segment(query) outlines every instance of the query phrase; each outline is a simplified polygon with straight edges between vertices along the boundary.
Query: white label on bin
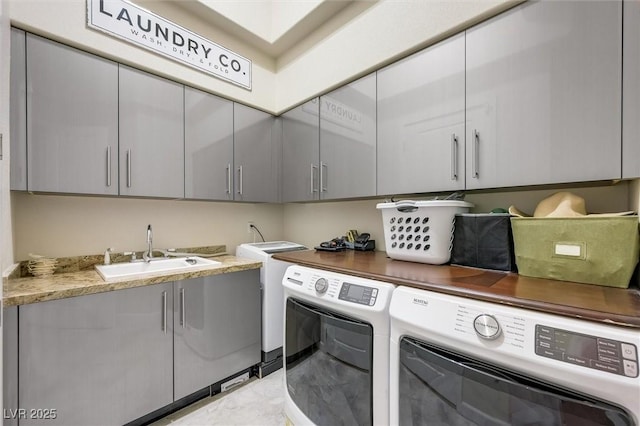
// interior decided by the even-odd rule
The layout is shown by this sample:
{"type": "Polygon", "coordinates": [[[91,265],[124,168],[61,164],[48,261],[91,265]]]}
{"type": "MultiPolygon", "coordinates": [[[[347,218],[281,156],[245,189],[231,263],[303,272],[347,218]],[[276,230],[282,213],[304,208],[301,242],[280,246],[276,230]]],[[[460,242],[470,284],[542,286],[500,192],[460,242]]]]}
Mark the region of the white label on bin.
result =
{"type": "Polygon", "coordinates": [[[581,252],[582,246],[578,245],[567,244],[555,243],[555,254],[558,255],[569,256],[580,257],[582,256],[581,252]]]}

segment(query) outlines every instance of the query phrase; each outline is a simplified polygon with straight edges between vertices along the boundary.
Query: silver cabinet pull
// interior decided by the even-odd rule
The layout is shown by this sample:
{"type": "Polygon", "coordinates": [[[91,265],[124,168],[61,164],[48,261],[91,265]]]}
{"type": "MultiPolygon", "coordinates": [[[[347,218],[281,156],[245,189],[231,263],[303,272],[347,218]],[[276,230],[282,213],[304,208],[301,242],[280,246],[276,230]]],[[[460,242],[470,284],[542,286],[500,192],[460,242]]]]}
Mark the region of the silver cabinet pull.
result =
{"type": "Polygon", "coordinates": [[[186,326],[186,320],[185,301],[185,290],[184,288],[180,288],[180,324],[184,329],[186,326]]]}
{"type": "Polygon", "coordinates": [[[127,150],[126,157],[126,169],[127,177],[126,175],[127,181],[127,187],[130,188],[131,186],[131,150],[127,150]]]}
{"type": "Polygon", "coordinates": [[[319,168],[312,163],[311,162],[310,175],[311,179],[310,180],[311,182],[310,186],[310,190],[311,194],[312,194],[319,191],[315,188],[314,181],[314,175],[316,174],[313,172],[319,168]]]}
{"type": "Polygon", "coordinates": [[[165,334],[167,334],[167,291],[163,291],[162,294],[162,307],[163,305],[162,312],[162,329],[165,334]]]}
{"type": "Polygon", "coordinates": [[[457,164],[458,158],[458,138],[454,132],[451,136],[451,174],[451,180],[457,180],[458,176],[457,164]]]}
{"type": "Polygon", "coordinates": [[[226,174],[227,180],[226,185],[227,183],[227,188],[226,192],[227,194],[231,194],[232,193],[231,184],[231,165],[229,162],[226,168],[226,174]]]}
{"type": "Polygon", "coordinates": [[[107,147],[106,158],[106,166],[107,170],[106,181],[106,186],[109,187],[111,186],[111,147],[109,146],[107,147]]]}
{"type": "Polygon", "coordinates": [[[243,194],[243,167],[242,165],[238,167],[238,184],[239,182],[238,189],[238,194],[241,195],[243,194]]]}
{"type": "Polygon", "coordinates": [[[480,142],[479,132],[475,129],[474,128],[473,135],[474,139],[473,156],[473,178],[478,178],[479,176],[479,140],[480,142]]]}
{"type": "Polygon", "coordinates": [[[320,192],[326,192],[327,190],[327,186],[326,188],[325,181],[326,177],[324,172],[323,174],[323,170],[326,169],[328,176],[328,168],[327,164],[321,161],[320,164],[320,177],[319,181],[320,185],[320,192]]]}

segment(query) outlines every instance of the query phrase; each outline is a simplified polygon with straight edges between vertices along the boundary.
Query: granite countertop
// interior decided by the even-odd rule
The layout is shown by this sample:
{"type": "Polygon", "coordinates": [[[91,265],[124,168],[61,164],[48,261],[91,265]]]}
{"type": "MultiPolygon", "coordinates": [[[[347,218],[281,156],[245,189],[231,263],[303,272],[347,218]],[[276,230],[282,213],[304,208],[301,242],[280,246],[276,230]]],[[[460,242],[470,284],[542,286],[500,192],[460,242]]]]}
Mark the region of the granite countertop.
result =
{"type": "Polygon", "coordinates": [[[640,290],[636,287],[626,289],[570,282],[528,277],[513,273],[450,265],[433,265],[389,259],[384,252],[358,252],[351,250],[336,253],[308,250],[274,254],[273,258],[305,266],[321,269],[427,290],[533,310],[608,324],[640,329],[640,290]]]}
{"type": "Polygon", "coordinates": [[[123,278],[106,281],[94,270],[92,265],[88,268],[67,272],[58,273],[45,277],[35,277],[5,278],[3,284],[3,307],[21,305],[123,289],[143,286],[166,282],[235,272],[254,269],[258,269],[262,266],[262,262],[230,255],[220,255],[213,259],[222,263],[217,265],[195,266],[188,271],[155,274],[135,279],[123,278]]]}

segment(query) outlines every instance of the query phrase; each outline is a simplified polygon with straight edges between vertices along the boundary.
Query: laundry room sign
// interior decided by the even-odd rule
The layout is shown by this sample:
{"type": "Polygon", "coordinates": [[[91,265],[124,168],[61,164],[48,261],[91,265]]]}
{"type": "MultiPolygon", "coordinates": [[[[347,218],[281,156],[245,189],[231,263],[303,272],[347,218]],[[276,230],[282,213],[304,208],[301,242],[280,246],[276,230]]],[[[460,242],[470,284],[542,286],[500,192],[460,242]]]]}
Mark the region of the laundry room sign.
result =
{"type": "Polygon", "coordinates": [[[153,13],[131,3],[125,0],[87,0],[87,23],[88,27],[101,31],[210,74],[214,76],[250,90],[252,65],[251,61],[215,43],[153,13]]]}

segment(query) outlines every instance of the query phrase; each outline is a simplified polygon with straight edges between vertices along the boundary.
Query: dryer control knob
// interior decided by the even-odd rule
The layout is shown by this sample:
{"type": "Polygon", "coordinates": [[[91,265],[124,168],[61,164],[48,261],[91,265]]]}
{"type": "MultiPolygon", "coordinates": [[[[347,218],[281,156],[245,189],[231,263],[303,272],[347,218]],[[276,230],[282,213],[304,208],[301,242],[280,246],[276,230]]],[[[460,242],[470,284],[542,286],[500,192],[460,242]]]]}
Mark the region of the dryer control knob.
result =
{"type": "Polygon", "coordinates": [[[501,333],[501,328],[499,323],[495,317],[491,315],[485,314],[481,314],[475,318],[473,323],[474,329],[477,335],[481,338],[488,340],[493,340],[499,337],[501,333]]]}
{"type": "Polygon", "coordinates": [[[326,292],[328,288],[328,281],[324,278],[319,278],[315,283],[315,289],[318,293],[322,294],[326,292]]]}

